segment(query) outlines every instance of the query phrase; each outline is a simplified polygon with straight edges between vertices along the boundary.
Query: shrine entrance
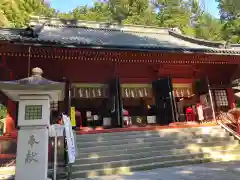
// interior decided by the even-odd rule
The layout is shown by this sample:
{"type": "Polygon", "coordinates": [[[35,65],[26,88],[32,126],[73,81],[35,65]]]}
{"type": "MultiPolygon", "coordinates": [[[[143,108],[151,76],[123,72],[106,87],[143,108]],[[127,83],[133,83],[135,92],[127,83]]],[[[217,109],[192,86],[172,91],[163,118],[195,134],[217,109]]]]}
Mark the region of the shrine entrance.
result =
{"type": "Polygon", "coordinates": [[[156,123],[155,118],[154,103],[155,105],[154,98],[152,92],[152,88],[151,84],[122,84],[121,87],[121,91],[123,103],[123,108],[124,112],[123,113],[125,120],[127,119],[127,115],[129,119],[129,124],[133,126],[144,126],[153,124],[155,125],[156,123]]]}
{"type": "Polygon", "coordinates": [[[172,83],[171,78],[163,78],[155,81],[151,84],[120,84],[119,78],[112,78],[108,84],[88,84],[78,83],[72,84],[72,95],[71,106],[76,108],[76,123],[77,127],[86,127],[94,129],[99,128],[111,128],[131,126],[141,126],[139,127],[150,125],[168,125],[173,122],[180,121],[185,121],[184,108],[180,104],[192,98],[193,92],[192,93],[191,83],[186,84],[176,83],[172,83]]]}
{"type": "Polygon", "coordinates": [[[77,127],[87,127],[95,129],[95,128],[104,126],[104,117],[109,117],[110,115],[108,109],[108,98],[106,90],[107,90],[106,85],[104,84],[85,84],[77,83],[72,85],[72,95],[71,106],[76,108],[75,109],[77,113],[76,114],[76,123],[77,127]]]}

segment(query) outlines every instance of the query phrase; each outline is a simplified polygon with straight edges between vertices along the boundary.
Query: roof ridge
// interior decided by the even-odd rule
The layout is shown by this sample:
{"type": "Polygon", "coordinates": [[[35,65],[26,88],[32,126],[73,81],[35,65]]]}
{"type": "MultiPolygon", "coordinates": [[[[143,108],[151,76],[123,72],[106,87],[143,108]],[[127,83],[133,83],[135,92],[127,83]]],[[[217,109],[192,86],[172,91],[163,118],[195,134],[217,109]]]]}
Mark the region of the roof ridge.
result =
{"type": "Polygon", "coordinates": [[[132,32],[150,33],[163,34],[167,34],[168,32],[168,28],[158,27],[154,26],[134,25],[128,24],[120,25],[116,23],[103,22],[91,21],[72,19],[66,20],[68,19],[55,18],[51,18],[36,16],[31,16],[30,22],[30,26],[34,26],[42,24],[46,23],[45,24],[45,26],[60,27],[79,28],[89,28],[106,30],[132,32]]]}
{"type": "Polygon", "coordinates": [[[231,44],[232,47],[240,47],[240,44],[231,44]]]}
{"type": "Polygon", "coordinates": [[[193,43],[200,45],[212,47],[222,49],[224,48],[224,42],[220,41],[213,41],[201,39],[193,37],[188,36],[186,35],[180,34],[174,31],[170,30],[169,31],[169,35],[170,35],[177,38],[193,43]]]}

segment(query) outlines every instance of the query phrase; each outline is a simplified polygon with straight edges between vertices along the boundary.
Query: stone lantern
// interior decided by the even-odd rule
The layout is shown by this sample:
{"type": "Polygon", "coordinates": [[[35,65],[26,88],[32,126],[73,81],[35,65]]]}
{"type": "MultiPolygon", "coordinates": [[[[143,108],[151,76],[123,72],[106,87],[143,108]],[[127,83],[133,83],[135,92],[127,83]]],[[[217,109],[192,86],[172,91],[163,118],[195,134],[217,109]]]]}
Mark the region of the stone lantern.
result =
{"type": "Polygon", "coordinates": [[[43,71],[37,67],[32,70],[32,76],[30,77],[18,80],[0,82],[0,90],[5,93],[8,97],[14,101],[19,101],[18,116],[18,126],[19,128],[17,142],[16,172],[15,179],[18,180],[47,180],[48,162],[48,128],[50,124],[50,101],[61,101],[64,97],[64,88],[66,84],[49,80],[42,77],[43,71]]]}

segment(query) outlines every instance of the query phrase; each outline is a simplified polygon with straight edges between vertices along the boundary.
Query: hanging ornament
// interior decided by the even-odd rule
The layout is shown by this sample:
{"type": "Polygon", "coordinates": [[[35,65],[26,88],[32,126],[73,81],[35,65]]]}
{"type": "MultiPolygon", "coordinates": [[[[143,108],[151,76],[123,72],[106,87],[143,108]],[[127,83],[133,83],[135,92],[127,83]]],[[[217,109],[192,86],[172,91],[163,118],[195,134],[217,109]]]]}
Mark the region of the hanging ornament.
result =
{"type": "Polygon", "coordinates": [[[180,91],[181,97],[184,97],[184,92],[181,88],[181,93],[180,91]]]}
{"type": "Polygon", "coordinates": [[[101,89],[99,87],[97,91],[98,92],[98,96],[101,97],[102,95],[101,89]]]}
{"type": "Polygon", "coordinates": [[[142,97],[143,97],[143,93],[142,89],[139,89],[138,92],[139,92],[139,96],[142,97]]]}
{"type": "Polygon", "coordinates": [[[135,95],[133,89],[132,91],[131,89],[131,97],[133,97],[134,99],[135,95]]]}
{"type": "Polygon", "coordinates": [[[176,89],[176,97],[180,97],[178,89],[176,89]]]}
{"type": "Polygon", "coordinates": [[[89,93],[88,89],[85,89],[86,98],[89,98],[89,93]]]}
{"type": "Polygon", "coordinates": [[[92,94],[95,99],[96,96],[94,87],[92,90],[92,94]]]}
{"type": "Polygon", "coordinates": [[[127,88],[125,88],[125,96],[128,97],[129,97],[129,93],[127,88]]]}
{"type": "Polygon", "coordinates": [[[79,97],[83,97],[83,92],[81,88],[80,88],[78,92],[79,92],[79,97]]]}
{"type": "Polygon", "coordinates": [[[187,93],[188,97],[190,97],[190,93],[189,89],[187,89],[187,93]]]}
{"type": "Polygon", "coordinates": [[[144,88],[144,96],[147,97],[147,90],[148,89],[144,88]]]}

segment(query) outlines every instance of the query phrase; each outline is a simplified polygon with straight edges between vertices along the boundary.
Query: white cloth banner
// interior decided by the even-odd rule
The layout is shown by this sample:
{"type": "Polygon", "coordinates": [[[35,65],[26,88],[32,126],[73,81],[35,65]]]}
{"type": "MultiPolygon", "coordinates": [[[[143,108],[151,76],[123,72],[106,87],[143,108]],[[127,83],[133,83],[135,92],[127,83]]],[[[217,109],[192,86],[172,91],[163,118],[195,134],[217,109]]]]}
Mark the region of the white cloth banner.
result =
{"type": "Polygon", "coordinates": [[[198,105],[197,107],[198,117],[200,121],[204,120],[203,111],[203,106],[202,105],[198,105]]]}
{"type": "Polygon", "coordinates": [[[67,142],[68,154],[69,163],[74,163],[75,161],[76,154],[75,147],[75,142],[72,128],[71,121],[69,117],[63,114],[62,116],[64,124],[66,137],[67,142]]]}

